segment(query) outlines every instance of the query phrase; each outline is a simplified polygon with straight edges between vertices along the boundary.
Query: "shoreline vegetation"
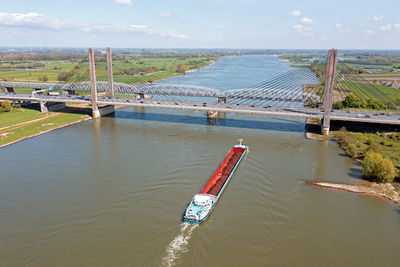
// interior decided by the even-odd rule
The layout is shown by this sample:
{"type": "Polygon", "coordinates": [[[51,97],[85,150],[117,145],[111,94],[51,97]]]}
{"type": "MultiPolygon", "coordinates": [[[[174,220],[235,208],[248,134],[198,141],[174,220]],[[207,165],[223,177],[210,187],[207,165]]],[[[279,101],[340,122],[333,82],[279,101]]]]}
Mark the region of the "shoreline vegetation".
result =
{"type": "MultiPolygon", "coordinates": [[[[307,185],[323,188],[344,191],[373,196],[386,199],[395,204],[400,206],[400,185],[395,179],[399,180],[400,170],[400,141],[400,135],[395,133],[362,133],[348,132],[344,129],[337,131],[331,131],[330,136],[325,136],[317,133],[316,131],[319,127],[319,120],[315,119],[307,119],[307,129],[304,136],[308,139],[323,141],[331,141],[336,142],[343,151],[351,158],[361,164],[363,171],[362,184],[340,184],[325,182],[307,181],[307,185]],[[379,182],[373,181],[367,177],[366,168],[367,156],[372,152],[376,155],[382,154],[386,159],[393,163],[396,177],[392,180],[379,182]]],[[[380,169],[386,173],[390,168],[385,165],[380,169]]],[[[385,159],[381,156],[381,160],[385,159]]]]}

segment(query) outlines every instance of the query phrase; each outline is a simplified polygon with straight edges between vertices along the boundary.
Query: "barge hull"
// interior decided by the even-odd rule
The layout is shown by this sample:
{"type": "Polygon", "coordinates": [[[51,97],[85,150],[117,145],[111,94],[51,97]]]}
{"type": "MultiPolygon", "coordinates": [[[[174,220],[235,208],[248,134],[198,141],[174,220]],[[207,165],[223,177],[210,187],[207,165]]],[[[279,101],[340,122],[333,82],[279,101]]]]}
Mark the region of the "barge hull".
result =
{"type": "Polygon", "coordinates": [[[222,192],[226,184],[233,173],[235,171],[236,167],[244,155],[246,150],[245,148],[241,147],[234,147],[227,156],[215,172],[203,189],[199,194],[208,194],[216,196],[218,198],[222,192]]]}

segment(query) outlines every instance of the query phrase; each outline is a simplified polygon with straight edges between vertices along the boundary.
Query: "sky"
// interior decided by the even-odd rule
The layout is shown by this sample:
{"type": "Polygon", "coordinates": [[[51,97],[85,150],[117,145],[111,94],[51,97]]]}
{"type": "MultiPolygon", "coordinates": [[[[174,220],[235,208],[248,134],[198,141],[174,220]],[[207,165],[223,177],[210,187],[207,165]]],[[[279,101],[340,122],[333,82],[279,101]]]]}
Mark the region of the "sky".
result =
{"type": "Polygon", "coordinates": [[[216,48],[283,49],[400,49],[400,0],[394,0],[341,0],[337,1],[313,0],[138,0],[34,0],[0,0],[0,46],[65,47],[103,47],[108,46],[118,48],[216,48]]]}

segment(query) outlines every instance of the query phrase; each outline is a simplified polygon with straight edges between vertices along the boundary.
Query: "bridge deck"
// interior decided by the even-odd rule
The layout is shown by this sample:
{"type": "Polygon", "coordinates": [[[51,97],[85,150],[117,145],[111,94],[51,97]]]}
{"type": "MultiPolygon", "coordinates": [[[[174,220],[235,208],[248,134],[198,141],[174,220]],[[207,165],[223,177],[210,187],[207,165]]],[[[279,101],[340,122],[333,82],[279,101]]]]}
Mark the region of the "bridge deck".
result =
{"type": "MultiPolygon", "coordinates": [[[[268,106],[259,106],[246,104],[226,103],[194,101],[151,99],[117,98],[99,97],[96,102],[101,105],[119,105],[143,107],[188,110],[219,112],[253,114],[276,116],[283,116],[303,118],[323,118],[323,112],[319,109],[315,109],[299,107],[295,108],[268,106]]],[[[331,120],[346,121],[352,121],[372,123],[393,124],[400,125],[400,114],[385,114],[373,112],[340,111],[336,110],[331,114],[331,120]]],[[[91,104],[91,100],[89,96],[54,96],[44,95],[20,94],[0,93],[0,99],[9,100],[36,101],[74,103],[80,103],[91,104]]]]}

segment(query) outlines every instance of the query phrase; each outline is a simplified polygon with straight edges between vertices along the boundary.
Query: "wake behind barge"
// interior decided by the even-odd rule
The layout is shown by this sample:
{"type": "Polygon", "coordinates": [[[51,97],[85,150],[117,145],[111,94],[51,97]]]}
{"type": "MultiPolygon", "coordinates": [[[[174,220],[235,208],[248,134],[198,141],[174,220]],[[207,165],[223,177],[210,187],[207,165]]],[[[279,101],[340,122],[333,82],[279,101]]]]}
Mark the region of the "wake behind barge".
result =
{"type": "Polygon", "coordinates": [[[218,168],[209,180],[203,189],[202,189],[198,195],[197,193],[189,204],[185,212],[183,217],[183,221],[188,223],[199,224],[207,219],[208,216],[211,212],[237,167],[247,151],[247,146],[244,145],[243,146],[240,139],[240,144],[234,146],[230,152],[218,168]]]}

